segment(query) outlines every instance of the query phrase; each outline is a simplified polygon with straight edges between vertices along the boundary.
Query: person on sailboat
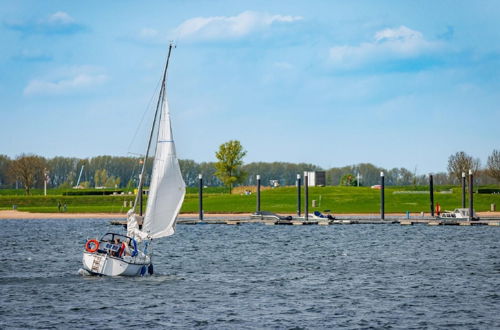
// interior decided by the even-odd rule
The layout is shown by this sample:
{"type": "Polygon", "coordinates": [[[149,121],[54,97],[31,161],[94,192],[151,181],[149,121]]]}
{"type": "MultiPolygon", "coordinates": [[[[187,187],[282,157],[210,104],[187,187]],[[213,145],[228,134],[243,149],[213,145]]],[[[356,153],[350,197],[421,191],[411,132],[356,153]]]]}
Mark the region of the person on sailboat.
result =
{"type": "Polygon", "coordinates": [[[113,256],[117,257],[121,257],[122,248],[122,244],[119,238],[115,238],[113,242],[113,244],[116,246],[112,249],[114,250],[110,250],[110,254],[113,256]]]}
{"type": "Polygon", "coordinates": [[[125,243],[124,241],[122,244],[122,253],[121,255],[122,257],[127,256],[131,256],[132,254],[130,250],[130,246],[126,244],[125,243]]]}

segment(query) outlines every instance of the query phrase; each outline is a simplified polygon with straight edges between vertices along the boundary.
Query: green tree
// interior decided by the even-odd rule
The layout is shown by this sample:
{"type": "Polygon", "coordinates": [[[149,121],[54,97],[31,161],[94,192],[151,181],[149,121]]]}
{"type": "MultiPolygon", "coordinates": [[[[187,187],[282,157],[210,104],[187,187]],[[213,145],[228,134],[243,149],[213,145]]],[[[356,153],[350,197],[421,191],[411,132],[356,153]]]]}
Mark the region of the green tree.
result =
{"type": "Polygon", "coordinates": [[[120,178],[118,177],[119,178],[113,176],[109,177],[108,177],[104,185],[107,188],[115,188],[119,186],[120,182],[120,178]]]}
{"type": "Polygon", "coordinates": [[[0,188],[4,186],[6,186],[8,179],[8,170],[10,165],[11,159],[6,155],[0,155],[0,188]]]}
{"type": "Polygon", "coordinates": [[[63,185],[72,187],[71,186],[75,184],[74,180],[77,174],[76,172],[79,159],[77,158],[71,158],[58,156],[47,160],[47,166],[50,173],[51,184],[54,186],[58,186],[63,185]]]}
{"type": "Polygon", "coordinates": [[[96,170],[94,175],[94,179],[95,187],[102,187],[106,184],[108,177],[106,169],[102,169],[100,170],[96,170]]]}
{"type": "Polygon", "coordinates": [[[216,153],[216,157],[218,161],[215,165],[216,170],[215,174],[223,183],[223,184],[229,188],[230,194],[234,185],[243,181],[247,174],[240,168],[243,164],[242,158],[247,154],[238,140],[232,140],[221,145],[216,153]]]}
{"type": "Polygon", "coordinates": [[[90,187],[91,186],[89,181],[81,181],[79,186],[83,188],[84,189],[89,189],[90,187]]]}
{"type": "Polygon", "coordinates": [[[342,176],[340,183],[340,185],[345,186],[355,186],[357,185],[357,181],[356,177],[352,174],[344,174],[346,175],[342,176]]]}
{"type": "Polygon", "coordinates": [[[200,166],[193,160],[179,160],[179,164],[181,169],[182,175],[187,186],[195,186],[198,182],[198,176],[200,173],[200,166]]]}

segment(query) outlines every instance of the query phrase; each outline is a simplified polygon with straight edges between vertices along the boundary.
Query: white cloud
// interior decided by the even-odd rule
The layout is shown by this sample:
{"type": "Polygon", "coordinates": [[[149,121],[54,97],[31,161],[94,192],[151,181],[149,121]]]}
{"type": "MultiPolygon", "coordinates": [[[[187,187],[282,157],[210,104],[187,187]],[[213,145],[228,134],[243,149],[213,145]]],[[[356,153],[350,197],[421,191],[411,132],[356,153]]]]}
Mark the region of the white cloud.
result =
{"type": "Polygon", "coordinates": [[[54,73],[49,77],[41,78],[37,78],[30,81],[24,90],[24,95],[49,95],[70,93],[79,91],[83,89],[88,89],[101,84],[108,80],[107,75],[100,73],[98,69],[91,67],[79,67],[75,68],[68,68],[54,73]]]}
{"type": "Polygon", "coordinates": [[[423,34],[418,31],[412,30],[405,26],[400,26],[399,28],[393,29],[386,29],[376,32],[374,39],[378,42],[386,40],[389,41],[400,40],[402,41],[414,39],[415,40],[419,39],[423,39],[423,34]]]}
{"type": "Polygon", "coordinates": [[[65,12],[59,11],[55,13],[50,15],[47,20],[49,23],[56,24],[71,24],[75,22],[74,18],[73,18],[68,14],[65,12]]]}
{"type": "Polygon", "coordinates": [[[13,30],[19,31],[28,34],[71,34],[83,31],[87,29],[82,25],[77,23],[76,20],[67,13],[62,11],[58,11],[38,20],[30,20],[10,22],[5,22],[5,26],[13,30]]]}
{"type": "Polygon", "coordinates": [[[386,29],[379,31],[374,34],[373,41],[362,43],[356,46],[343,45],[330,48],[330,58],[331,62],[335,67],[344,68],[355,68],[370,63],[392,60],[415,58],[422,55],[432,53],[440,49],[442,45],[437,42],[433,42],[426,40],[421,32],[409,28],[404,25],[394,29],[386,29]]]}
{"type": "Polygon", "coordinates": [[[149,39],[150,38],[155,38],[159,36],[159,32],[157,30],[149,28],[144,28],[142,29],[141,29],[138,36],[141,38],[149,39]]]}
{"type": "Polygon", "coordinates": [[[241,37],[257,31],[262,30],[276,23],[289,23],[304,19],[298,16],[272,15],[265,13],[246,11],[234,16],[195,17],[185,21],[174,30],[175,37],[179,39],[221,39],[241,37]]]}
{"type": "Polygon", "coordinates": [[[149,44],[164,44],[168,41],[167,39],[167,35],[164,33],[162,33],[155,29],[151,28],[145,27],[134,33],[129,39],[130,39],[137,42],[149,44]]]}
{"type": "Polygon", "coordinates": [[[169,41],[168,34],[155,29],[153,28],[145,27],[135,32],[126,38],[126,40],[142,43],[148,44],[159,45],[165,45],[169,41]]]}

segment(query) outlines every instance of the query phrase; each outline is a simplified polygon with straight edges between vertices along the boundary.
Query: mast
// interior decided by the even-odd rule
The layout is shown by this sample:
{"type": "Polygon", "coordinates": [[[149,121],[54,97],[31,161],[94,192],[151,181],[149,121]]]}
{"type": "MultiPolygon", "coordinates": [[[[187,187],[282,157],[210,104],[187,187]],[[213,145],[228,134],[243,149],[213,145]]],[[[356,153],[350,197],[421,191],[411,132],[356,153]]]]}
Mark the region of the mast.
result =
{"type": "Polygon", "coordinates": [[[158,100],[151,130],[147,147],[146,153],[143,160],[143,164],[140,175],[139,182],[138,193],[135,199],[133,209],[135,210],[138,202],[140,206],[140,211],[139,215],[142,216],[143,212],[143,190],[144,178],[145,170],[150,149],[154,133],[155,126],[157,121],[158,114],[160,110],[165,94],[166,76],[172,49],[174,48],[173,42],[170,42],[168,52],[167,58],[163,74],[162,82],[158,100]]]}

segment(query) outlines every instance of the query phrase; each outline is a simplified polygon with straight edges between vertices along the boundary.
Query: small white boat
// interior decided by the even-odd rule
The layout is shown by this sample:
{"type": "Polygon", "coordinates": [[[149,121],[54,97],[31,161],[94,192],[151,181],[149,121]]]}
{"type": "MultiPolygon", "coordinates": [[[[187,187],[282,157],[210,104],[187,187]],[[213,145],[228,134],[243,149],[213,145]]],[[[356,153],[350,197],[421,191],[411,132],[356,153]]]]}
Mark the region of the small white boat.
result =
{"type": "Polygon", "coordinates": [[[134,206],[127,214],[127,234],[107,233],[100,240],[92,239],[87,241],[83,255],[83,267],[85,271],[93,275],[120,276],[135,276],[153,273],[151,246],[152,240],[174,234],[177,217],[183,202],[185,193],[185,184],[182,177],[174,145],[168,104],[166,96],[166,79],[168,65],[173,45],[170,44],[155,114],[139,182],[139,187],[134,206]],[[142,203],[143,179],[150,148],[154,142],[156,147],[145,215],[142,218],[142,203]],[[134,213],[139,205],[139,214],[134,213]],[[138,224],[143,219],[141,229],[138,224]]]}
{"type": "Polygon", "coordinates": [[[328,213],[329,214],[324,214],[319,211],[314,211],[313,213],[309,213],[308,218],[309,221],[315,221],[319,223],[317,224],[333,224],[335,220],[335,217],[328,213]]]}
{"type": "Polygon", "coordinates": [[[121,276],[136,276],[146,274],[146,271],[152,273],[150,257],[143,252],[138,250],[136,241],[132,238],[124,235],[113,233],[107,233],[99,240],[89,240],[86,245],[86,250],[83,254],[83,261],[84,269],[91,274],[96,275],[121,276]]]}
{"type": "MultiPolygon", "coordinates": [[[[439,218],[444,219],[454,220],[455,219],[469,219],[469,209],[467,208],[458,208],[452,211],[446,211],[439,215],[439,218]]],[[[474,210],[473,211],[472,218],[476,220],[476,215],[474,210]]]]}

